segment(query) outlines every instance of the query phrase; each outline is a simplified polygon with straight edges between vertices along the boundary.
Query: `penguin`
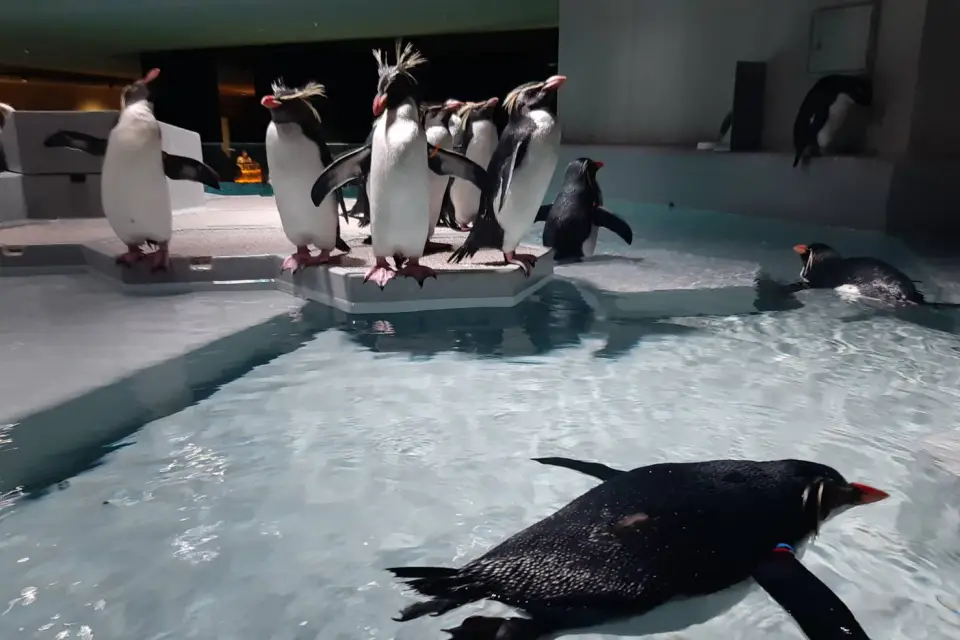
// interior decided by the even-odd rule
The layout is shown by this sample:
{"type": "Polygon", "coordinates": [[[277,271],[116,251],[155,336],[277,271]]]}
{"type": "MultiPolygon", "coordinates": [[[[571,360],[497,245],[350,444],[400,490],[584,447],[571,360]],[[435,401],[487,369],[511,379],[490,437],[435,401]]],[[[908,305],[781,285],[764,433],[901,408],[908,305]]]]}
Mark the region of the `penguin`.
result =
{"type": "Polygon", "coordinates": [[[817,534],[825,521],[849,508],[881,501],[889,494],[868,485],[850,482],[830,466],[802,460],[753,461],[731,460],[656,464],[624,472],[598,463],[556,458],[539,458],[537,462],[574,469],[603,481],[553,514],[514,535],[461,568],[431,567],[398,567],[386,569],[428,599],[406,607],[395,620],[403,622],[429,614],[435,617],[479,600],[495,600],[519,610],[528,617],[467,617],[459,626],[445,630],[455,640],[535,640],[628,621],[630,636],[677,631],[719,615],[743,599],[755,582],[792,616],[811,640],[869,638],[844,603],[798,561],[806,542],[817,534]]]}
{"type": "MultiPolygon", "coordinates": [[[[441,104],[422,105],[423,117],[422,125],[429,145],[450,150],[453,146],[453,138],[450,133],[449,124],[450,117],[463,106],[464,102],[453,99],[449,99],[441,104]]],[[[429,191],[430,223],[430,231],[428,239],[433,237],[438,223],[440,219],[449,180],[449,178],[431,173],[428,177],[429,191]]]]}
{"type": "Polygon", "coordinates": [[[372,281],[382,289],[398,273],[415,279],[421,287],[427,277],[437,277],[434,270],[420,263],[430,231],[428,170],[440,175],[453,175],[472,181],[483,189],[488,189],[489,178],[485,170],[462,155],[436,146],[429,147],[420,119],[416,81],[410,71],[427,61],[409,42],[404,48],[398,39],[396,46],[396,63],[391,65],[382,50],[373,51],[378,68],[378,90],[373,102],[373,115],[377,119],[371,143],[339,157],[316,179],[311,192],[315,205],[336,188],[365,177],[371,220],[372,247],[376,262],[365,275],[364,282],[372,281]],[[392,268],[387,261],[391,255],[397,268],[392,268]]]}
{"type": "Polygon", "coordinates": [[[554,249],[556,261],[576,261],[594,254],[600,227],[604,227],[614,232],[628,244],[632,244],[633,235],[631,227],[620,217],[604,208],[602,193],[596,178],[597,172],[604,163],[584,157],[571,161],[566,169],[561,189],[554,202],[540,207],[535,221],[545,221],[542,238],[544,246],[554,249]]]}
{"type": "Polygon", "coordinates": [[[871,79],[865,77],[834,74],[819,79],[809,91],[801,104],[794,123],[793,134],[795,152],[794,167],[798,166],[803,158],[819,154],[829,149],[840,134],[852,106],[872,107],[873,92],[871,79]]]}
{"type": "MultiPolygon", "coordinates": [[[[494,120],[499,104],[499,98],[493,97],[485,101],[466,103],[456,114],[456,120],[450,119],[456,126],[454,137],[454,150],[465,155],[481,166],[487,167],[499,142],[498,131],[494,120]]],[[[450,180],[449,200],[457,230],[468,231],[479,210],[481,194],[475,186],[462,180],[450,180]]]]}
{"type": "MultiPolygon", "coordinates": [[[[14,113],[15,109],[7,103],[0,102],[0,132],[1,134],[8,118],[14,113]]],[[[5,156],[3,150],[2,139],[0,139],[0,172],[6,171],[6,165],[5,156]]]]}
{"type": "MultiPolygon", "coordinates": [[[[357,192],[357,196],[354,205],[345,217],[345,221],[349,222],[349,218],[353,218],[357,220],[359,229],[364,229],[370,225],[370,221],[369,202],[366,187],[366,174],[354,181],[357,192]]],[[[376,123],[376,119],[363,145],[369,146],[372,145],[373,134],[376,123]]],[[[372,244],[372,237],[368,235],[363,241],[363,244],[368,245],[372,244]]]]}
{"type": "Polygon", "coordinates": [[[859,257],[843,258],[839,252],[824,243],[796,244],[793,249],[800,257],[802,264],[799,282],[789,286],[792,293],[804,289],[833,289],[845,297],[868,299],[895,305],[917,305],[940,308],[955,308],[960,306],[952,303],[928,302],[910,277],[888,263],[872,257],[859,257]]]}
{"type": "Polygon", "coordinates": [[[325,97],[324,85],[311,82],[300,88],[288,88],[281,79],[271,85],[272,93],[261,98],[261,105],[269,110],[272,119],[266,130],[265,143],[271,183],[273,188],[282,226],[287,237],[298,249],[282,263],[281,273],[290,269],[294,274],[306,267],[330,263],[341,256],[331,257],[332,250],[336,248],[346,253],[351,250],[339,234],[338,205],[345,216],[347,211],[340,189],[336,191],[336,198],[326,198],[317,208],[310,200],[309,191],[317,174],[332,163],[332,157],[324,135],[320,116],[309,100],[313,97],[325,97]],[[320,251],[319,255],[310,255],[310,243],[320,251]]]}
{"type": "Polygon", "coordinates": [[[536,263],[535,256],[514,253],[522,238],[533,224],[557,165],[561,133],[561,129],[556,114],[557,92],[566,81],[566,76],[556,75],[543,81],[524,83],[509,93],[503,102],[509,119],[487,168],[493,184],[490,193],[484,194],[486,202],[462,246],[452,253],[448,261],[458,263],[466,257],[471,257],[482,248],[499,249],[503,252],[505,263],[518,265],[527,277],[536,263]]]}
{"type": "Polygon", "coordinates": [[[153,68],[144,77],[123,88],[119,118],[107,140],[76,131],[60,130],[45,139],[44,146],[54,148],[68,148],[104,158],[101,173],[101,200],[104,213],[113,231],[127,246],[127,251],[116,258],[116,263],[130,267],[146,258],[152,271],[165,270],[169,267],[169,243],[172,233],[172,210],[166,179],[195,181],[219,190],[219,177],[213,169],[199,160],[167,153],[162,150],[160,126],[153,112],[150,83],[159,76],[160,70],[153,68]],[[156,250],[149,254],[142,251],[143,244],[155,246],[156,250]]]}

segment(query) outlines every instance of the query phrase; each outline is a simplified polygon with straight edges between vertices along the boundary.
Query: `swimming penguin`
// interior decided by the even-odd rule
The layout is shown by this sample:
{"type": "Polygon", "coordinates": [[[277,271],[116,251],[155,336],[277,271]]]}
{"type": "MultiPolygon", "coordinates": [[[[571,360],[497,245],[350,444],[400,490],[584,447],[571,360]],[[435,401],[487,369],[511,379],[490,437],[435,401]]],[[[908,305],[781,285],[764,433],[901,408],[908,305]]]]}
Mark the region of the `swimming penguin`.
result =
{"type": "Polygon", "coordinates": [[[802,263],[799,282],[790,286],[792,292],[806,288],[821,289],[830,288],[845,296],[852,296],[895,304],[921,305],[942,308],[955,308],[960,304],[928,302],[909,277],[892,265],[876,258],[866,257],[843,258],[834,248],[822,243],[813,243],[809,245],[801,244],[794,246],[794,252],[799,255],[802,263]]]}
{"type": "MultiPolygon", "coordinates": [[[[422,125],[429,145],[449,150],[453,147],[453,140],[449,128],[450,117],[463,106],[463,102],[454,99],[450,99],[441,104],[422,105],[423,117],[422,125]]],[[[429,238],[434,236],[440,218],[449,178],[432,173],[428,176],[429,190],[430,226],[429,238]]]]}
{"type": "Polygon", "coordinates": [[[542,238],[544,246],[554,249],[556,261],[570,261],[592,256],[595,250],[599,229],[604,227],[614,232],[628,244],[632,244],[633,234],[629,225],[622,218],[602,207],[603,199],[596,175],[604,163],[583,157],[570,162],[566,170],[561,189],[553,203],[541,206],[535,220],[545,222],[542,238]]]}
{"type": "Polygon", "coordinates": [[[798,165],[805,156],[817,155],[829,149],[840,135],[853,105],[869,108],[872,104],[872,83],[869,78],[864,77],[834,74],[823,77],[814,84],[802,102],[794,123],[793,136],[795,152],[794,168],[798,165]]]}
{"type": "Polygon", "coordinates": [[[172,233],[172,208],[166,179],[196,181],[215,189],[219,189],[219,177],[213,169],[199,160],[167,153],[162,150],[160,126],[153,112],[150,84],[160,73],[159,69],[151,69],[145,77],[122,89],[120,117],[106,140],[83,133],[65,130],[55,132],[44,141],[44,146],[68,148],[104,158],[101,174],[101,198],[103,211],[114,232],[127,246],[127,252],[117,257],[116,262],[129,267],[144,259],[148,260],[152,270],[165,270],[169,265],[169,243],[172,233]],[[156,250],[148,255],[141,250],[144,244],[156,246],[156,250]]]}
{"type": "Polygon", "coordinates": [[[567,81],[565,76],[555,75],[544,81],[523,84],[509,93],[503,103],[510,117],[487,168],[493,183],[490,192],[484,194],[487,204],[476,219],[466,240],[450,257],[448,261],[458,263],[483,248],[501,249],[506,263],[519,266],[528,277],[537,260],[531,255],[514,253],[521,239],[533,224],[555,170],[558,159],[561,131],[556,115],[557,91],[567,81]]]}
{"type": "Polygon", "coordinates": [[[334,248],[347,252],[351,249],[339,235],[338,203],[345,216],[347,212],[340,189],[336,193],[336,199],[328,197],[318,207],[313,205],[309,191],[317,175],[333,162],[323,131],[320,116],[309,100],[316,96],[325,97],[324,85],[309,83],[301,88],[289,88],[279,79],[271,85],[273,93],[262,98],[260,103],[270,111],[271,121],[267,128],[265,142],[270,178],[283,229],[287,237],[298,249],[282,263],[281,272],[289,270],[295,273],[306,267],[329,263],[333,260],[331,253],[334,248]],[[310,255],[310,243],[320,251],[319,255],[310,255]]]}
{"type": "Polygon", "coordinates": [[[315,204],[336,188],[365,177],[371,217],[372,244],[377,263],[365,274],[364,282],[371,280],[382,288],[398,273],[415,278],[422,288],[425,278],[437,276],[433,269],[420,264],[430,230],[428,172],[465,178],[486,189],[489,179],[483,168],[457,153],[428,145],[420,120],[416,81],[410,71],[427,60],[409,44],[402,48],[398,39],[396,49],[397,62],[391,66],[381,50],[374,51],[379,77],[377,94],[373,102],[373,114],[377,119],[371,143],[341,156],[318,177],[311,192],[315,204]],[[392,269],[387,260],[394,256],[396,270],[392,269]]]}
{"type": "MultiPolygon", "coordinates": [[[[2,102],[0,102],[0,132],[2,132],[7,120],[15,110],[12,106],[2,102]]],[[[0,140],[0,173],[6,170],[5,156],[3,151],[2,140],[0,140]]]]}
{"type": "MultiPolygon", "coordinates": [[[[465,155],[481,166],[487,167],[498,144],[498,131],[494,119],[499,103],[499,98],[493,97],[485,101],[466,103],[456,114],[456,132],[454,136],[454,150],[465,155]]],[[[453,179],[450,183],[449,201],[457,228],[466,232],[475,219],[479,210],[481,194],[475,186],[466,181],[453,179]]]]}
{"type": "Polygon", "coordinates": [[[623,472],[598,463],[544,457],[537,462],[572,468],[604,481],[558,511],[518,533],[459,569],[440,567],[400,567],[387,569],[417,592],[431,599],[407,606],[396,620],[408,621],[428,614],[438,616],[469,603],[489,599],[514,607],[529,617],[470,616],[457,627],[445,630],[456,640],[532,640],[629,620],[629,636],[672,632],[710,620],[738,603],[756,582],[791,615],[811,640],[868,639],[848,607],[798,561],[797,555],[825,521],[850,507],[882,501],[889,494],[866,485],[846,481],[836,470],[821,464],[801,460],[755,461],[719,460],[702,462],[657,464],[623,472]]]}

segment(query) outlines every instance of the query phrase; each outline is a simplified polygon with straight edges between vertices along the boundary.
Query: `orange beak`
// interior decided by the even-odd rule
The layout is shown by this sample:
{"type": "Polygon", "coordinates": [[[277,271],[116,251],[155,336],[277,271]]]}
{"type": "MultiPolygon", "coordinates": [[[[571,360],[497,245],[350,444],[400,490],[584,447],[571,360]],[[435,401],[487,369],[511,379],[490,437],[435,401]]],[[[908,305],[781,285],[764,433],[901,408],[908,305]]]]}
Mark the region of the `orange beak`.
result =
{"type": "Polygon", "coordinates": [[[386,108],[386,101],[387,99],[385,95],[378,95],[374,98],[373,105],[373,113],[374,117],[379,117],[383,113],[386,108]]]}
{"type": "Polygon", "coordinates": [[[145,84],[150,82],[154,80],[159,76],[160,72],[159,68],[153,68],[147,72],[147,73],[141,81],[141,83],[145,84]]]}
{"type": "Polygon", "coordinates": [[[273,109],[281,106],[281,103],[272,95],[265,95],[261,100],[261,105],[269,109],[273,109]]]}
{"type": "Polygon", "coordinates": [[[889,497],[889,494],[883,491],[867,485],[859,483],[850,483],[850,486],[858,491],[859,497],[857,504],[864,505],[881,501],[889,497]]]}
{"type": "Polygon", "coordinates": [[[598,169],[602,168],[604,165],[605,164],[601,161],[594,161],[594,163],[598,169]]]}
{"type": "Polygon", "coordinates": [[[794,252],[800,255],[801,255],[805,254],[808,250],[807,246],[802,244],[798,244],[793,247],[794,252]]]}
{"type": "Polygon", "coordinates": [[[547,79],[544,85],[544,89],[550,91],[554,91],[559,89],[566,81],[568,77],[561,75],[555,75],[547,79]]]}

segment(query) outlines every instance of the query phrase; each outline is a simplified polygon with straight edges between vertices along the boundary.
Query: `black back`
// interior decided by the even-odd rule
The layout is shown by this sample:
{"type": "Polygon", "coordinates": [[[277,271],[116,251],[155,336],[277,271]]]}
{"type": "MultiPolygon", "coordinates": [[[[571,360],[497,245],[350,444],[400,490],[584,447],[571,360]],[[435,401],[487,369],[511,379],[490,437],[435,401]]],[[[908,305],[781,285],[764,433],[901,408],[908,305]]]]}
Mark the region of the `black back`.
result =
{"type": "Polygon", "coordinates": [[[861,295],[879,300],[891,302],[912,302],[922,305],[924,298],[908,275],[887,262],[871,257],[860,257],[844,258],[833,248],[821,243],[815,243],[807,246],[806,250],[800,257],[803,267],[803,277],[810,288],[836,288],[843,285],[852,285],[857,287],[861,295]]]}
{"type": "Polygon", "coordinates": [[[840,94],[847,94],[857,104],[863,106],[871,106],[873,98],[872,81],[867,77],[836,74],[832,74],[819,79],[810,89],[801,104],[794,122],[793,136],[796,155],[794,166],[798,163],[801,156],[808,147],[815,144],[817,135],[827,121],[830,107],[840,94]]]}
{"type": "Polygon", "coordinates": [[[544,227],[542,239],[544,246],[555,249],[557,259],[582,257],[582,246],[593,230],[593,214],[597,206],[602,205],[602,194],[596,176],[598,168],[595,162],[584,157],[572,161],[566,169],[561,189],[554,201],[544,227]]]}

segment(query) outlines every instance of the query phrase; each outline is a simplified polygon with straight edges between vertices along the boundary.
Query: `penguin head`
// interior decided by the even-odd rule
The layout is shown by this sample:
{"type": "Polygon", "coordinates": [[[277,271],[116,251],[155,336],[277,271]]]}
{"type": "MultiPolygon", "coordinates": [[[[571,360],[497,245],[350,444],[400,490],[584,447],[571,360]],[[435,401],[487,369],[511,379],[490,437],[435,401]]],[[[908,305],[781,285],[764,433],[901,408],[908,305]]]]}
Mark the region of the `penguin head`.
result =
{"type": "Polygon", "coordinates": [[[325,97],[325,86],[311,81],[301,88],[291,88],[286,86],[281,78],[270,85],[273,93],[265,96],[261,100],[261,105],[269,110],[273,122],[278,125],[293,123],[303,123],[313,120],[320,121],[320,116],[309,100],[313,97],[325,97]]]}
{"type": "Polygon", "coordinates": [[[160,70],[156,68],[152,68],[143,78],[137,80],[131,84],[124,87],[121,94],[121,109],[125,109],[129,106],[142,101],[152,104],[151,89],[150,83],[154,81],[160,74],[160,70]]]}
{"type": "Polygon", "coordinates": [[[811,462],[801,462],[794,472],[804,484],[801,496],[801,507],[804,519],[813,533],[817,533],[824,522],[837,515],[853,507],[878,502],[887,498],[889,494],[868,485],[855,482],[848,482],[839,472],[828,466],[811,462]]]}
{"type": "Polygon", "coordinates": [[[504,101],[505,108],[511,116],[527,114],[531,111],[541,109],[556,114],[557,106],[557,91],[567,80],[566,76],[554,75],[544,81],[526,83],[517,87],[507,95],[504,101]]]}
{"type": "Polygon", "coordinates": [[[497,109],[499,105],[499,98],[493,97],[485,101],[473,102],[466,102],[455,114],[459,121],[461,129],[472,123],[485,120],[493,120],[497,109]]]}
{"type": "Polygon", "coordinates": [[[448,99],[445,103],[423,105],[421,108],[422,116],[422,123],[425,129],[433,126],[441,126],[447,129],[451,117],[464,106],[463,102],[453,99],[448,99]]]}
{"type": "Polygon", "coordinates": [[[603,162],[594,160],[586,157],[581,157],[570,162],[566,170],[565,181],[577,181],[584,182],[588,185],[595,188],[599,188],[596,176],[598,171],[604,166],[603,162]]]}
{"type": "Polygon", "coordinates": [[[869,77],[857,76],[849,76],[845,86],[842,92],[848,95],[856,104],[864,107],[868,107],[872,106],[873,100],[873,88],[871,79],[869,77]]]}
{"type": "Polygon", "coordinates": [[[823,243],[813,243],[809,245],[799,244],[794,246],[793,251],[799,255],[803,265],[801,273],[801,278],[806,278],[814,270],[831,261],[841,259],[841,255],[833,248],[823,243]]]}
{"type": "Polygon", "coordinates": [[[388,64],[385,52],[381,50],[374,50],[373,54],[378,66],[378,79],[377,93],[373,102],[373,114],[375,118],[379,117],[385,110],[398,108],[405,100],[412,99],[418,103],[417,82],[410,71],[414,68],[426,62],[426,58],[408,42],[402,49],[399,38],[396,42],[396,63],[392,65],[388,64]]]}

